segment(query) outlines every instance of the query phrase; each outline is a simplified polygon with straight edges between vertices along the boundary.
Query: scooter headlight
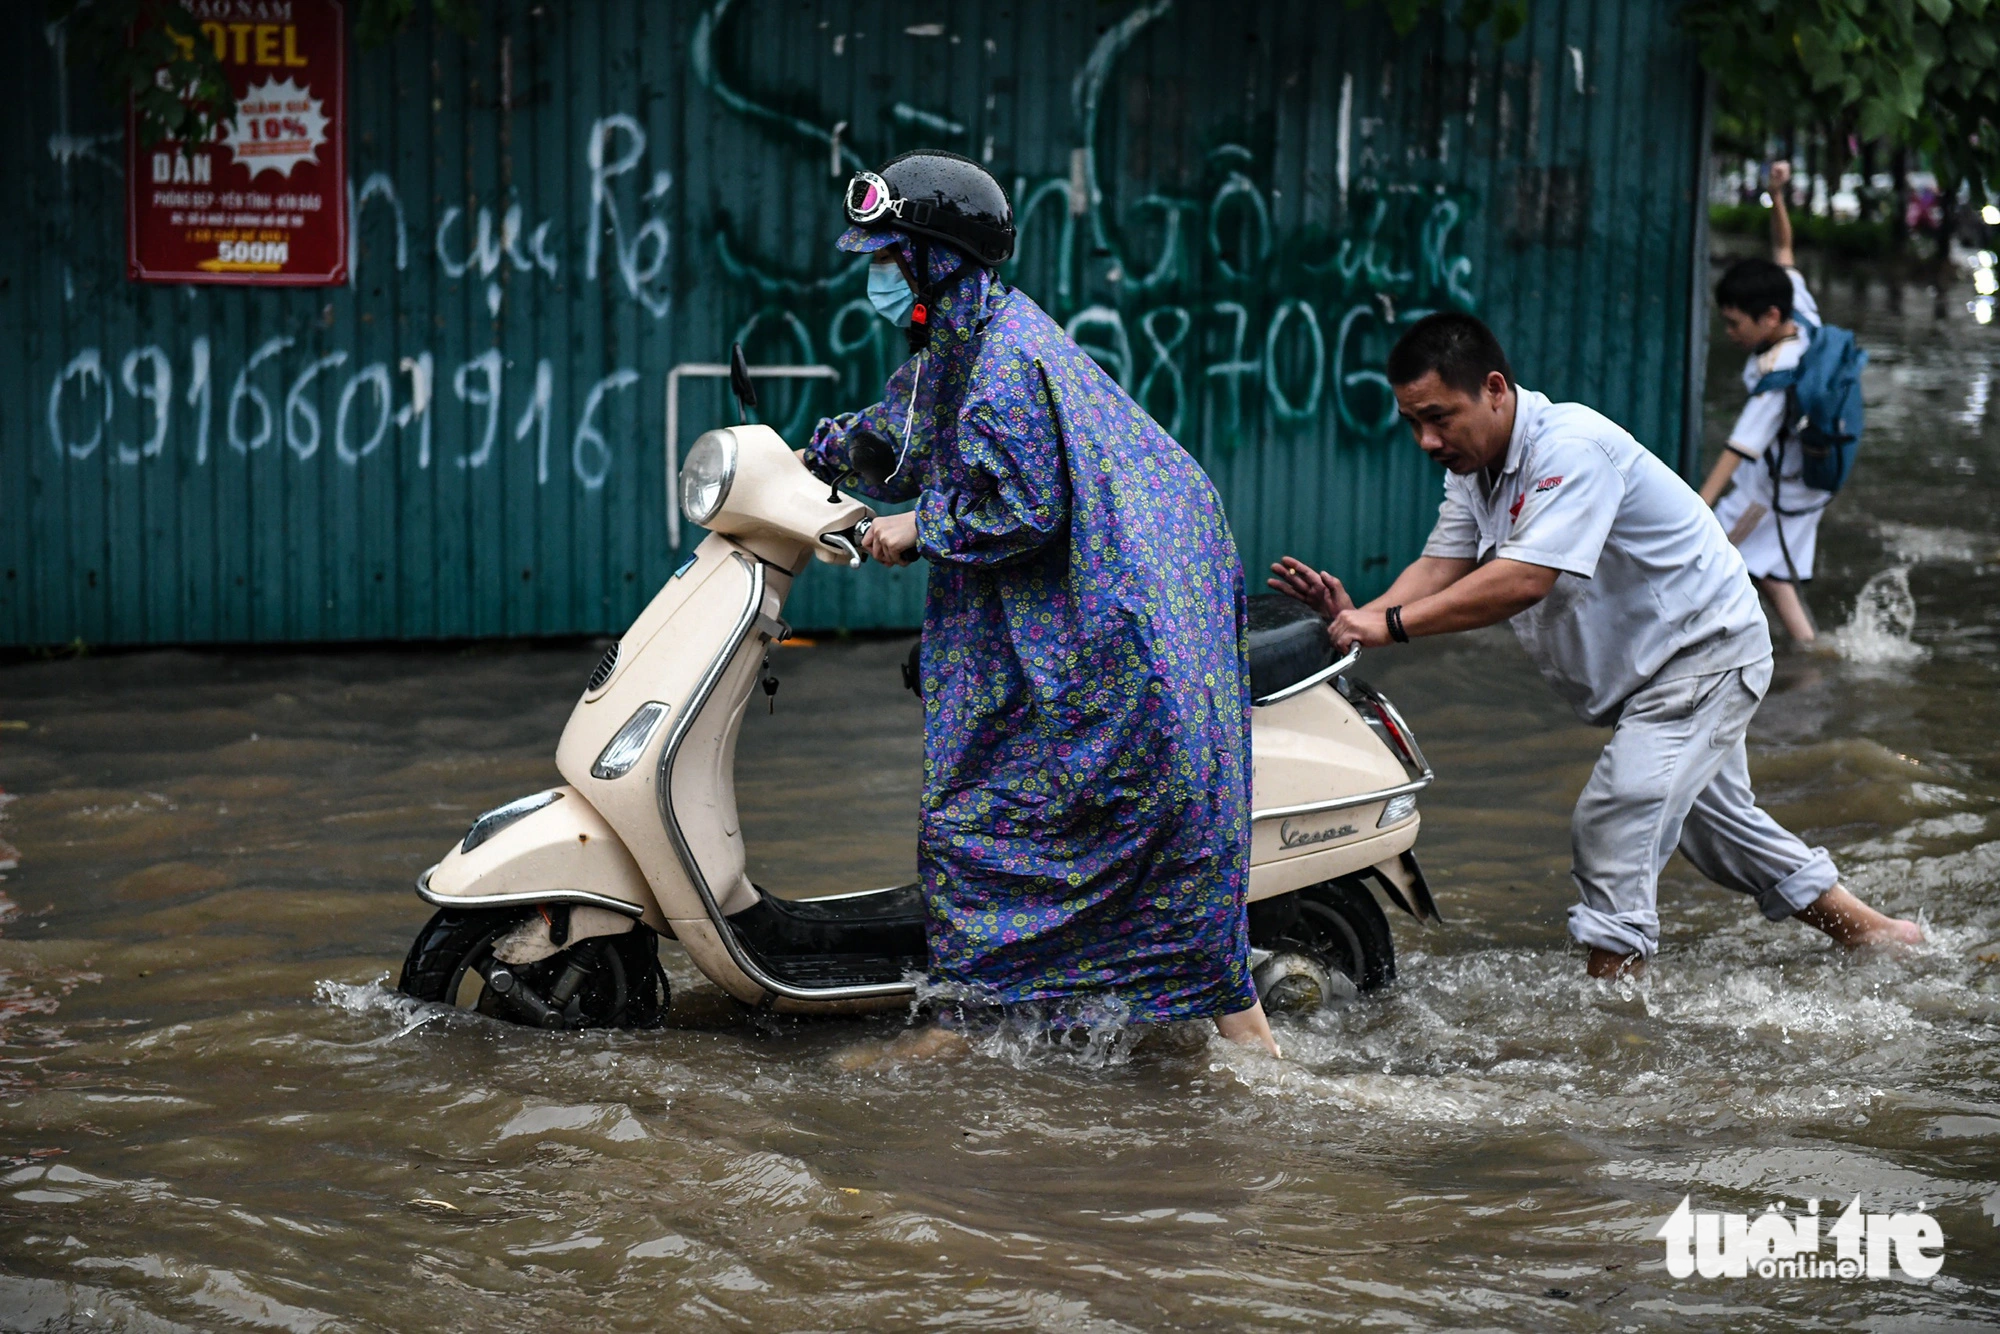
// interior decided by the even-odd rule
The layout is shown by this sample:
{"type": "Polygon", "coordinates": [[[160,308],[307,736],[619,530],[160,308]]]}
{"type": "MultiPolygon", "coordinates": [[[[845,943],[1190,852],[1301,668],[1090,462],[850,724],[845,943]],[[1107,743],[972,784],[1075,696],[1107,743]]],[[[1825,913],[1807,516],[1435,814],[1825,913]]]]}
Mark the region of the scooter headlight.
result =
{"type": "Polygon", "coordinates": [[[684,514],[691,523],[705,527],[712,521],[726,500],[737,469],[737,449],[733,433],[725,429],[705,433],[695,441],[686,458],[680,481],[680,500],[684,514]]]}

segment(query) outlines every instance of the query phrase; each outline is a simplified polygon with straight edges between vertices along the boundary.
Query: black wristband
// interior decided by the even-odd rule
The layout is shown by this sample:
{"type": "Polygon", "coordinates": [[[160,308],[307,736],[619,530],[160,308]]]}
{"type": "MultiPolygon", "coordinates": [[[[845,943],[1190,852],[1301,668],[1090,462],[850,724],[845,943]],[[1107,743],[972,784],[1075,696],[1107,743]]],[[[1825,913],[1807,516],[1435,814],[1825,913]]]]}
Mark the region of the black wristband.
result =
{"type": "Polygon", "coordinates": [[[1398,605],[1386,608],[1385,617],[1388,631],[1393,641],[1400,643],[1409,643],[1409,638],[1402,621],[1402,607],[1398,605]]]}

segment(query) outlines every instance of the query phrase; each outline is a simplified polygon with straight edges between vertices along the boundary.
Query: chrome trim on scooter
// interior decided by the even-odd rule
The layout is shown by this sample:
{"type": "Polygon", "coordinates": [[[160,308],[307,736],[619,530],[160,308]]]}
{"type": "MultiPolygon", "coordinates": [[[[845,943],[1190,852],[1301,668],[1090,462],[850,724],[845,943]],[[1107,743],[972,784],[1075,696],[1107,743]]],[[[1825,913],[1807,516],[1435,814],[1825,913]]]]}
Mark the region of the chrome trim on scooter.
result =
{"type": "Polygon", "coordinates": [[[1277,703],[1293,697],[1341,674],[1353,666],[1361,655],[1358,645],[1346,655],[1327,667],[1303,679],[1270,694],[1253,700],[1253,706],[1265,706],[1277,703]]]}
{"type": "Polygon", "coordinates": [[[1428,783],[1434,772],[1425,757],[1414,732],[1395,705],[1384,694],[1370,687],[1374,698],[1393,721],[1410,750],[1412,764],[1423,773],[1424,778],[1428,783]]]}
{"type": "Polygon", "coordinates": [[[751,585],[745,608],[719,653],[706,670],[672,726],[660,756],[656,789],[662,822],[708,916],[731,959],[751,982],[775,996],[802,1001],[832,1001],[910,995],[916,990],[911,983],[854,984],[821,988],[800,987],[769,976],[749,953],[722,912],[685,839],[673,809],[671,794],[672,768],[684,739],[759,617],[766,577],[762,564],[737,550],[730,555],[750,572],[751,585]]]}
{"type": "Polygon", "coordinates": [[[1421,778],[1399,785],[1354,796],[1255,811],[1251,815],[1252,822],[1345,809],[1389,800],[1397,796],[1418,792],[1433,782],[1434,774],[1427,769],[1421,778]]]}
{"type": "Polygon", "coordinates": [[[827,895],[814,896],[808,899],[790,900],[794,905],[805,904],[822,904],[852,900],[895,893],[901,890],[918,886],[906,885],[904,886],[892,886],[827,895]]]}
{"type": "Polygon", "coordinates": [[[643,916],[644,910],[640,905],[583,890],[541,890],[499,894],[455,896],[436,893],[430,889],[430,877],[439,868],[434,864],[416,879],[416,892],[425,902],[441,907],[484,908],[552,903],[577,904],[602,908],[638,919],[643,916]]]}
{"type": "Polygon", "coordinates": [[[1353,705],[1355,695],[1359,695],[1363,701],[1380,710],[1394,731],[1401,734],[1401,741],[1409,750],[1405,755],[1378,724],[1381,720],[1370,720],[1364,715],[1362,720],[1396,752],[1406,771],[1413,780],[1420,778],[1429,779],[1433,772],[1414,733],[1400,712],[1384,694],[1359,678],[1345,678],[1338,687],[1353,705]]]}

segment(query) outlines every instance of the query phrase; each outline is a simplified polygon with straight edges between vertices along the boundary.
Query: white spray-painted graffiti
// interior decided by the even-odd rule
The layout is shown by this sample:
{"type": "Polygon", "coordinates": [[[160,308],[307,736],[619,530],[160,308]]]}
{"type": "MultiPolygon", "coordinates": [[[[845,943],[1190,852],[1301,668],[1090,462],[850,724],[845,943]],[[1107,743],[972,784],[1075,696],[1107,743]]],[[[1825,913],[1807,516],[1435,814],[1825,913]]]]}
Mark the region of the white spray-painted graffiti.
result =
{"type": "MultiPolygon", "coordinates": [[[[1471,262],[1458,246],[1468,202],[1438,190],[1385,181],[1376,119],[1355,114],[1355,76],[1342,75],[1334,154],[1341,226],[1284,235],[1252,149],[1226,142],[1206,152],[1200,189],[1177,194],[1126,186],[1127,205],[1113,206],[1099,124],[1122,54],[1173,7],[1173,0],[1145,0],[1101,36],[1071,82],[1072,109],[1080,141],[1063,174],[1012,179],[1021,249],[1006,274],[1032,288],[1071,333],[1178,438],[1232,446],[1266,431],[1336,423],[1339,438],[1373,438],[1395,425],[1394,403],[1379,365],[1398,328],[1436,307],[1475,307],[1471,262]]],[[[205,335],[180,352],[154,343],[116,353],[94,346],[75,351],[49,382],[46,425],[55,454],[75,463],[99,456],[133,468],[184,447],[204,466],[215,443],[245,457],[278,446],[304,465],[325,451],[341,467],[400,452],[390,442],[408,438],[419,471],[432,467],[434,439],[457,442],[446,466],[473,472],[493,467],[512,444],[533,451],[538,486],[569,475],[589,490],[603,487],[615,464],[606,433],[637,419],[639,370],[615,365],[586,386],[559,387],[555,361],[533,353],[519,365],[494,346],[443,369],[430,349],[369,361],[352,349],[319,347],[303,332],[267,337],[228,371],[205,335]],[[437,397],[461,415],[440,435],[437,397]],[[569,468],[549,457],[568,438],[569,468]],[[559,423],[562,404],[581,404],[559,423]]],[[[554,283],[571,274],[636,307],[648,325],[670,316],[673,174],[655,161],[647,128],[633,115],[616,111],[593,120],[582,137],[581,235],[565,244],[561,219],[534,214],[516,198],[472,198],[443,207],[427,230],[429,255],[444,279],[473,283],[497,323],[513,283],[554,283]]],[[[901,354],[901,341],[860,295],[865,259],[844,260],[825,276],[801,278],[738,251],[725,217],[714,237],[722,284],[751,301],[734,334],[759,361],[831,362],[843,370],[842,393],[871,395],[901,354]]],[[[834,176],[864,163],[846,120],[825,128],[742,93],[717,65],[716,36],[737,0],[716,0],[697,20],[689,48],[695,82],[729,112],[795,139],[834,176]]],[[[391,175],[375,170],[350,183],[350,272],[358,286],[366,263],[407,271],[427,236],[391,175]],[[376,243],[364,256],[363,223],[376,243]]],[[[963,137],[960,119],[897,101],[884,125],[963,137]]],[[[821,405],[803,391],[790,396],[783,432],[800,435],[821,405]]],[[[52,142],[63,165],[74,153],[52,142]]]]}
{"type": "MultiPolygon", "coordinates": [[[[666,319],[673,299],[660,283],[671,251],[671,230],[661,211],[674,183],[670,170],[653,170],[636,205],[619,203],[621,179],[643,171],[650,139],[633,116],[617,112],[594,121],[584,140],[589,179],[588,210],[584,232],[583,277],[598,282],[604,239],[609,232],[614,270],[625,295],[656,320],[666,319]]],[[[501,279],[512,273],[558,278],[562,262],[553,239],[555,219],[543,217],[531,223],[519,201],[508,203],[495,222],[494,207],[446,206],[432,229],[432,251],[442,272],[452,279],[482,279],[489,314],[498,318],[506,293],[501,279]]],[[[380,171],[369,174],[357,191],[350,182],[350,273],[358,273],[362,263],[360,220],[369,203],[379,200],[390,210],[395,246],[395,269],[406,270],[409,260],[408,219],[394,180],[380,171]]]]}
{"type": "MultiPolygon", "coordinates": [[[[308,358],[294,370],[280,360],[295,344],[289,336],[274,336],[256,347],[239,367],[221,407],[223,444],[242,457],[282,445],[302,464],[328,446],[339,463],[353,468],[383,447],[392,430],[416,433],[415,468],[432,467],[434,358],[429,351],[401,358],[394,374],[385,360],[366,363],[348,375],[337,393],[331,425],[323,422],[316,382],[347,365],[350,353],[338,349],[308,358]],[[408,396],[400,406],[396,402],[398,376],[408,378],[408,396]]],[[[81,462],[105,448],[118,465],[135,467],[166,452],[174,409],[175,363],[166,348],[149,344],[124,355],[119,377],[145,435],[137,440],[115,439],[107,448],[117,400],[101,348],[87,348],[75,354],[55,376],[47,399],[47,425],[53,448],[62,459],[81,462]]],[[[469,450],[452,458],[452,467],[480,470],[493,461],[503,418],[509,363],[498,349],[489,349],[455,367],[449,380],[455,400],[466,409],[469,450]]],[[[638,371],[621,366],[588,387],[570,435],[570,472],[588,490],[602,489],[615,462],[603,419],[607,398],[638,383],[638,371]]],[[[548,484],[555,398],[553,365],[541,357],[511,435],[516,442],[534,441],[537,484],[548,484]]],[[[215,406],[210,342],[204,335],[191,342],[185,400],[195,464],[209,462],[215,406]]]]}
{"type": "MultiPolygon", "coordinates": [[[[670,238],[666,222],[655,215],[628,234],[613,194],[612,181],[637,170],[646,152],[647,136],[636,120],[627,115],[617,114],[600,119],[591,129],[586,153],[591,175],[590,220],[586,236],[585,278],[596,280],[602,239],[607,226],[611,233],[617,267],[629,294],[657,319],[665,317],[671,305],[670,297],[651,288],[667,262],[670,238]],[[611,145],[616,134],[625,137],[624,151],[613,158],[611,145]],[[641,258],[650,244],[650,258],[641,258]]],[[[642,197],[648,204],[657,206],[672,188],[671,172],[656,171],[642,197]]]]}
{"type": "MultiPolygon", "coordinates": [[[[322,419],[322,393],[352,359],[348,349],[323,350],[292,367],[283,360],[298,340],[278,334],[257,345],[238,368],[220,408],[221,442],[241,456],[281,443],[303,465],[328,445],[339,464],[357,467],[398,433],[415,433],[415,467],[425,471],[433,464],[435,355],[429,350],[357,366],[335,391],[331,427],[322,419]],[[408,378],[407,398],[397,405],[397,381],[408,378]]],[[[116,382],[108,375],[105,350],[88,346],[72,355],[50,382],[46,418],[50,442],[59,458],[82,463],[103,448],[115,463],[133,468],[168,451],[175,415],[175,353],[151,343],[124,354],[116,382]],[[105,445],[115,433],[121,383],[139,434],[105,445]]],[[[643,178],[649,136],[633,117],[619,113],[595,121],[584,138],[590,187],[582,273],[595,282],[607,239],[614,285],[656,321],[667,317],[673,300],[661,285],[672,235],[661,209],[673,182],[669,171],[654,171],[636,201],[619,198],[625,177],[643,178]]],[[[519,203],[509,203],[496,219],[492,206],[445,208],[432,231],[432,252],[447,278],[482,280],[489,314],[499,317],[508,273],[557,279],[561,269],[552,219],[529,220],[519,203]]],[[[482,470],[495,460],[511,364],[497,348],[477,353],[450,372],[452,398],[465,409],[468,450],[450,460],[457,469],[482,470]]],[[[604,487],[615,462],[602,414],[614,410],[609,398],[639,382],[638,370],[620,365],[587,386],[570,434],[570,474],[589,491],[604,487]]],[[[394,180],[378,170],[350,188],[350,273],[361,272],[361,217],[373,205],[392,232],[394,268],[402,272],[410,266],[409,219],[394,180]]],[[[207,336],[196,336],[187,348],[186,429],[197,467],[209,463],[217,407],[212,346],[207,336]]],[[[511,434],[517,443],[533,440],[537,485],[548,485],[557,399],[554,363],[540,356],[511,434]]]]}

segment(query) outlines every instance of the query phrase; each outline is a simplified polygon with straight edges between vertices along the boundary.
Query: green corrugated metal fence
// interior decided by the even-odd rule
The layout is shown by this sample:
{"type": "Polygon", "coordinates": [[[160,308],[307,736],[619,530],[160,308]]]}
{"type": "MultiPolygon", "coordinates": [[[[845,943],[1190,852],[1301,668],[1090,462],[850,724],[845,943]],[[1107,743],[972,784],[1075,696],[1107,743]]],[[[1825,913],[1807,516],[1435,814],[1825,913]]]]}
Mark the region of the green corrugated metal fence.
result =
{"type": "MultiPolygon", "coordinates": [[[[801,443],[819,414],[872,400],[901,342],[866,306],[861,269],[832,252],[844,175],[913,146],[943,146],[986,161],[1014,193],[1023,239],[1013,278],[1065,322],[1217,478],[1251,567],[1291,550],[1376,587],[1422,544],[1438,479],[1397,426],[1380,365],[1399,328],[1429,309],[1467,307],[1500,331],[1524,384],[1598,405],[1676,463],[1687,431],[1702,129],[1699,72],[1664,0],[1536,0],[1529,30],[1504,48],[1438,19],[1399,41],[1375,8],[1172,0],[1063,6],[1013,3],[508,3],[489,7],[476,41],[421,27],[379,52],[353,52],[349,135],[355,245],[349,287],[301,291],[144,287],[124,281],[122,129],[87,73],[61,68],[62,33],[24,4],[0,17],[23,72],[0,144],[14,198],[1,239],[0,642],[205,642],[553,634],[620,629],[678,561],[666,538],[662,450],[666,372],[744,341],[755,361],[831,363],[838,382],[767,391],[767,417],[801,443]]],[[[805,626],[914,625],[922,599],[922,568],[813,571],[789,613],[805,626]]],[[[720,385],[684,386],[681,441],[727,417],[720,385]]]]}

